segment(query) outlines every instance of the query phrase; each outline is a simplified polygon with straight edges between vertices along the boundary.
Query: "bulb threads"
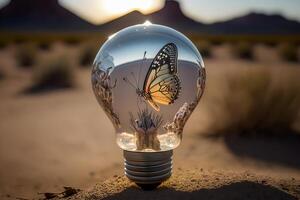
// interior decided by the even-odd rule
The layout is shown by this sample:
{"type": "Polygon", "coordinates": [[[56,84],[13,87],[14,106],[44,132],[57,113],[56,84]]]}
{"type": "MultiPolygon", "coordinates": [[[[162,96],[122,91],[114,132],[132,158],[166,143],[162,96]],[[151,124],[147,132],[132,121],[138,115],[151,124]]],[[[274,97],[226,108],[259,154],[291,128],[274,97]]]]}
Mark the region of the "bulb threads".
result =
{"type": "Polygon", "coordinates": [[[130,180],[134,182],[142,188],[147,190],[148,189],[153,189],[155,188],[170,177],[172,173],[172,158],[173,152],[172,150],[168,151],[158,152],[136,152],[128,151],[124,150],[124,156],[125,174],[130,180]]]}

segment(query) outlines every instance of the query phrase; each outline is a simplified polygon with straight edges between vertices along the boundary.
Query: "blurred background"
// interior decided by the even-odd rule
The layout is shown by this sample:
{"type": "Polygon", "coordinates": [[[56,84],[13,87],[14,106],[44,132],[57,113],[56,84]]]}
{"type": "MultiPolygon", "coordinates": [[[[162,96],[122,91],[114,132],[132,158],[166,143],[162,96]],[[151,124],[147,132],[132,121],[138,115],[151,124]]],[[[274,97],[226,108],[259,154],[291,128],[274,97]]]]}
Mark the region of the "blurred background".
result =
{"type": "Polygon", "coordinates": [[[300,28],[300,2],[296,0],[235,1],[204,0],[61,0],[0,0],[0,194],[0,198],[35,198],[39,193],[61,191],[63,186],[87,188],[109,177],[123,173],[123,164],[122,151],[116,146],[113,126],[97,103],[92,91],[90,81],[91,66],[96,53],[108,36],[125,27],[147,21],[169,26],[186,34],[195,44],[203,56],[207,74],[206,90],[201,101],[185,127],[181,146],[175,150],[174,166],[176,169],[193,168],[255,173],[274,177],[291,179],[300,178],[300,134],[300,64],[299,60],[300,28]]]}

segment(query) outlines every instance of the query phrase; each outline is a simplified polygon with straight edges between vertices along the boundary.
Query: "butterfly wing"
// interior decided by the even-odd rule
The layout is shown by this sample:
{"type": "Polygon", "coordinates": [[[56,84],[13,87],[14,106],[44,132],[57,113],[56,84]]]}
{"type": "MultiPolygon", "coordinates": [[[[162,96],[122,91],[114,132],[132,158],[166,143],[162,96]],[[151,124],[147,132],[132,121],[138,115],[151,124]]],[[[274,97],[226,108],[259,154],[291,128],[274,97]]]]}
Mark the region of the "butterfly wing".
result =
{"type": "Polygon", "coordinates": [[[159,111],[159,106],[156,104],[160,104],[167,105],[172,104],[178,97],[180,90],[180,81],[177,75],[177,48],[175,44],[169,43],[164,46],[157,54],[151,64],[144,83],[143,89],[145,93],[148,97],[148,102],[154,109],[159,111]]]}

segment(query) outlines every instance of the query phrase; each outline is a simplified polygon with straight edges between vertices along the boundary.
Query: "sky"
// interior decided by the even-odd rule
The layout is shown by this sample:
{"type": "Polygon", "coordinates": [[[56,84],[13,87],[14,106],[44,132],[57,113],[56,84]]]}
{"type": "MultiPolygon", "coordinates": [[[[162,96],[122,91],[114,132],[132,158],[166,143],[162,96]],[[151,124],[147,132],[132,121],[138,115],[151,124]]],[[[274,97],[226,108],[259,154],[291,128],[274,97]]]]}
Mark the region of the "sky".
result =
{"type": "MultiPolygon", "coordinates": [[[[178,0],[180,3],[183,11],[186,15],[195,19],[196,20],[208,23],[225,20],[248,13],[252,11],[262,12],[271,14],[275,13],[279,13],[291,19],[294,19],[300,21],[300,0],[178,0]]],[[[164,0],[59,0],[61,4],[82,17],[95,24],[100,24],[111,20],[134,10],[138,10],[145,14],[153,12],[160,9],[164,4],[164,0]]],[[[9,0],[0,0],[0,6],[3,6],[9,2],[9,0]]]]}

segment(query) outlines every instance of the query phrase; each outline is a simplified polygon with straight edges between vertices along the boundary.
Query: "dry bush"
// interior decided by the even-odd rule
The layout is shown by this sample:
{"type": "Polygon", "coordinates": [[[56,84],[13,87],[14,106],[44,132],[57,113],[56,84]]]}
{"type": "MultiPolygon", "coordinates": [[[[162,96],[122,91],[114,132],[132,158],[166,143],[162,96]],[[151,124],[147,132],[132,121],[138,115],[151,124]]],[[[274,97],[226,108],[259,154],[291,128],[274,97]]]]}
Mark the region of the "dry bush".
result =
{"type": "Polygon", "coordinates": [[[37,55],[37,53],[36,46],[32,44],[28,43],[27,43],[18,47],[16,54],[16,58],[17,62],[20,67],[28,68],[32,66],[36,63],[37,55]]]}
{"type": "Polygon", "coordinates": [[[79,59],[79,63],[82,67],[83,66],[87,67],[92,65],[97,53],[99,49],[98,45],[90,42],[90,43],[85,44],[82,48],[80,52],[79,59]]]}
{"type": "Polygon", "coordinates": [[[15,36],[13,40],[14,44],[18,45],[22,45],[22,44],[26,43],[26,39],[24,37],[20,36],[15,36]]]}
{"type": "Polygon", "coordinates": [[[202,40],[209,41],[213,45],[221,45],[225,43],[235,43],[244,42],[246,41],[252,44],[256,44],[260,43],[261,44],[265,44],[269,46],[276,46],[277,44],[284,43],[300,44],[300,39],[299,35],[247,35],[243,35],[245,34],[239,35],[232,35],[226,34],[228,35],[220,34],[216,35],[208,34],[188,34],[188,37],[192,39],[192,41],[197,41],[202,40]]]}
{"type": "Polygon", "coordinates": [[[220,46],[227,42],[224,38],[212,38],[214,39],[210,39],[210,43],[214,46],[220,46]]]}
{"type": "Polygon", "coordinates": [[[0,80],[3,80],[5,76],[5,75],[2,69],[0,69],[0,80]]]}
{"type": "Polygon", "coordinates": [[[292,62],[297,62],[298,60],[298,51],[297,46],[289,43],[284,43],[280,45],[278,49],[279,56],[280,56],[282,60],[292,62]]]}
{"type": "Polygon", "coordinates": [[[262,43],[268,47],[275,48],[273,47],[277,47],[278,43],[278,41],[272,41],[274,40],[269,41],[267,40],[263,42],[262,43]]]}
{"type": "Polygon", "coordinates": [[[0,49],[5,49],[3,48],[7,47],[7,41],[3,40],[0,40],[0,49]]]}
{"type": "Polygon", "coordinates": [[[73,46],[77,45],[81,42],[81,38],[78,36],[79,37],[71,36],[65,36],[63,40],[65,44],[73,46]]]}
{"type": "Polygon", "coordinates": [[[212,119],[219,119],[216,121],[212,122],[210,129],[215,135],[232,134],[279,134],[291,132],[299,117],[300,105],[300,83],[298,80],[298,75],[294,73],[277,74],[277,76],[274,75],[271,70],[261,69],[247,69],[247,70],[233,74],[231,74],[226,77],[224,93],[220,95],[216,95],[211,101],[210,109],[212,115],[212,119]]]}
{"type": "Polygon", "coordinates": [[[34,91],[36,90],[51,89],[62,88],[66,88],[73,87],[75,84],[74,69],[70,64],[67,58],[63,56],[59,56],[61,57],[56,57],[44,62],[41,66],[35,68],[35,69],[33,73],[33,83],[32,88],[34,91]]]}
{"type": "Polygon", "coordinates": [[[232,52],[235,57],[238,58],[250,60],[254,59],[253,47],[250,43],[246,42],[240,42],[236,44],[232,44],[231,47],[232,45],[232,52]]]}
{"type": "Polygon", "coordinates": [[[201,42],[196,42],[196,47],[197,47],[199,51],[202,56],[207,58],[212,57],[211,43],[207,41],[199,41],[201,42]]]}
{"type": "Polygon", "coordinates": [[[43,50],[47,51],[45,50],[50,50],[52,42],[53,41],[45,40],[41,40],[43,41],[39,41],[38,44],[39,49],[43,50]]]}

